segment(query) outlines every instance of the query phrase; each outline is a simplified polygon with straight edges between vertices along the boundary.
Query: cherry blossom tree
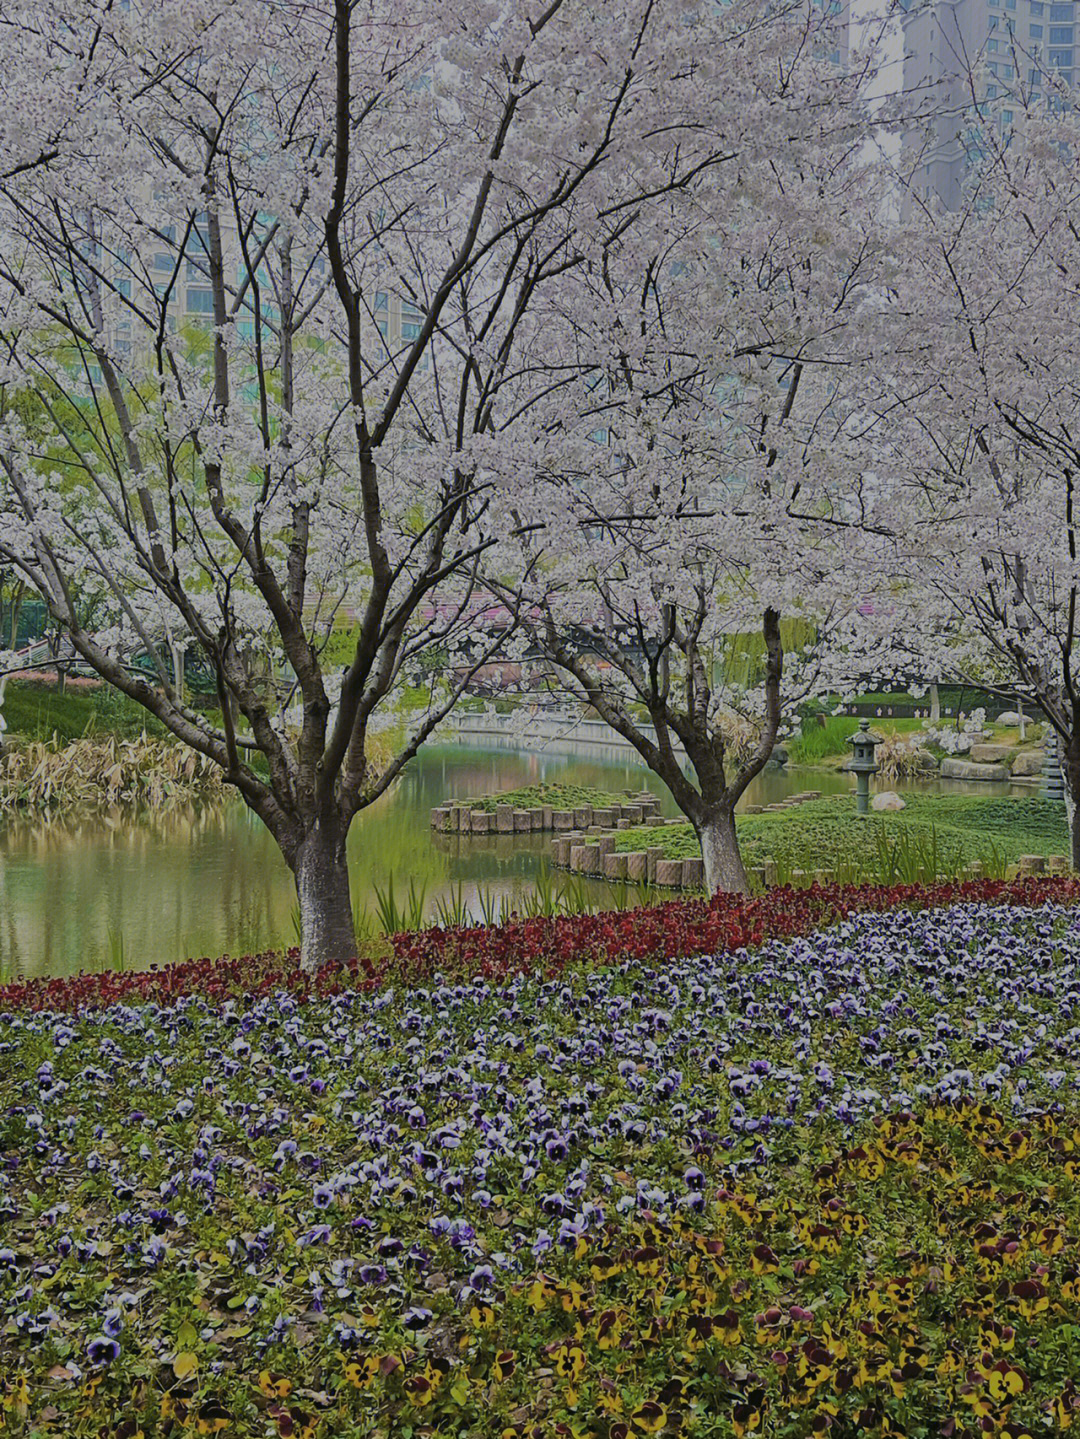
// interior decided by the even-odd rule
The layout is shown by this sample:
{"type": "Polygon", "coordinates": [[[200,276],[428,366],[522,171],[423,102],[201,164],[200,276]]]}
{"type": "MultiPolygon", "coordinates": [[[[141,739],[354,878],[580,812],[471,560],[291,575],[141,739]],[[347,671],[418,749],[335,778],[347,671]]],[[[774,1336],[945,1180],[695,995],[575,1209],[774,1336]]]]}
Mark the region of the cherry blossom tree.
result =
{"type": "Polygon", "coordinates": [[[551,416],[521,485],[508,487],[520,563],[533,573],[521,629],[575,699],[596,711],[666,784],[699,838],[709,892],[748,888],[735,831],[734,808],[771,755],[782,726],[799,703],[836,680],[823,661],[827,639],[860,599],[860,578],[829,520],[831,487],[848,480],[847,420],[860,398],[848,392],[860,351],[859,309],[881,279],[880,174],[865,162],[856,76],[840,74],[813,32],[796,48],[790,30],[773,38],[789,67],[762,53],[746,102],[732,113],[728,140],[738,159],[734,184],[707,218],[677,197],[646,243],[609,248],[600,266],[583,265],[573,281],[587,296],[574,307],[572,344],[595,362],[575,375],[561,416],[551,416]],[[760,664],[734,672],[724,658],[759,634],[760,664]],[[800,641],[784,655],[783,629],[800,641]]]}
{"type": "Polygon", "coordinates": [[[544,318],[576,304],[575,272],[655,239],[671,199],[699,205],[702,227],[712,225],[726,173],[738,184],[733,134],[768,68],[784,70],[800,12],[748,4],[660,6],[653,0],[508,0],[507,4],[329,0],[309,5],[213,0],[15,0],[4,8],[6,134],[21,126],[0,190],[0,381],[3,385],[1,558],[41,596],[83,660],[216,764],[272,832],[297,879],[306,967],[355,954],[344,842],[353,816],[387,789],[503,636],[474,633],[474,589],[483,563],[507,531],[492,496],[515,480],[554,406],[570,402],[597,356],[547,331],[544,318]],[[448,667],[387,763],[375,763],[371,743],[411,665],[468,638],[468,663],[448,667]],[[217,680],[219,723],[192,706],[163,658],[154,684],[129,668],[135,650],[161,654],[160,636],[204,659],[217,680]],[[109,623],[86,624],[73,595],[88,586],[99,590],[109,623]],[[343,629],[352,647],[342,673],[333,673],[325,655],[343,629]]]}
{"type": "Polygon", "coordinates": [[[1010,100],[1014,123],[1004,124],[1000,103],[974,110],[969,138],[974,159],[961,206],[951,213],[912,197],[910,217],[897,239],[891,300],[881,308],[877,360],[866,372],[865,483],[859,521],[892,534],[890,636],[909,655],[922,655],[940,674],[982,685],[1012,702],[1038,706],[1061,741],[1070,820],[1072,866],[1080,868],[1080,829],[1074,816],[1080,791],[1080,681],[1076,640],[1078,588],[1076,489],[1080,451],[1077,429],[1076,298],[1080,267],[1080,116],[1060,88],[1053,108],[1022,95],[1010,100]]]}

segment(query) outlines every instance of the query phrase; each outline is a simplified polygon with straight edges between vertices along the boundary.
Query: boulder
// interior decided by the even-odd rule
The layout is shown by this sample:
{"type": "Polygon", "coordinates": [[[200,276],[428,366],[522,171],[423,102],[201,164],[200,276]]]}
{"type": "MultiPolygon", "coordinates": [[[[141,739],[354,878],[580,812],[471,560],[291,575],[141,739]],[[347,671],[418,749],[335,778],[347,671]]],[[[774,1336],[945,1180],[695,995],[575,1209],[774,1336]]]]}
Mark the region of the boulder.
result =
{"type": "Polygon", "coordinates": [[[957,758],[953,756],[947,756],[941,761],[940,774],[944,778],[978,781],[996,782],[1009,781],[1009,770],[1002,764],[985,764],[957,758]]]}
{"type": "Polygon", "coordinates": [[[1007,764],[1016,753],[1015,747],[1011,745],[988,743],[974,743],[970,749],[969,756],[972,761],[978,763],[1007,764]]]}
{"type": "Polygon", "coordinates": [[[897,811],[906,808],[905,802],[900,795],[892,791],[884,791],[874,795],[871,800],[871,808],[876,811],[897,811]]]}
{"type": "Polygon", "coordinates": [[[1021,721],[1019,713],[1012,711],[1006,711],[999,715],[996,722],[1000,725],[1011,727],[1019,726],[1021,721]]]}
{"type": "Polygon", "coordinates": [[[775,744],[771,754],[771,760],[782,766],[787,765],[789,758],[789,753],[786,747],[781,744],[775,744]]]}
{"type": "Polygon", "coordinates": [[[1015,777],[1031,777],[1040,775],[1046,758],[1045,751],[1037,749],[1017,751],[1011,766],[1011,774],[1015,777]]]}
{"type": "Polygon", "coordinates": [[[937,771],[939,763],[938,758],[930,750],[923,748],[919,748],[916,753],[918,768],[922,771],[937,771]]]}

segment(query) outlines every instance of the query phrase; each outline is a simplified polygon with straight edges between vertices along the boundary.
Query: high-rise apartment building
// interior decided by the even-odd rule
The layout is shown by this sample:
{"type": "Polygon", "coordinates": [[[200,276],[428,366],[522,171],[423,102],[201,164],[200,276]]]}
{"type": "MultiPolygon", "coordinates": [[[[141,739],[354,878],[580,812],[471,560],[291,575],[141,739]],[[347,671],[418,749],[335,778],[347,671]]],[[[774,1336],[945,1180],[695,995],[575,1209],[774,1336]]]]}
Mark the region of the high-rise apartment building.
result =
{"type": "Polygon", "coordinates": [[[954,208],[958,205],[965,176],[974,156],[971,120],[975,106],[993,106],[994,119],[1007,131],[1020,104],[1040,103],[1053,88],[1052,76],[1070,89],[1074,82],[1074,13],[1080,6],[1070,0],[902,0],[904,53],[903,84],[909,103],[917,101],[928,117],[924,126],[908,135],[908,147],[915,164],[910,180],[918,196],[954,208]]]}

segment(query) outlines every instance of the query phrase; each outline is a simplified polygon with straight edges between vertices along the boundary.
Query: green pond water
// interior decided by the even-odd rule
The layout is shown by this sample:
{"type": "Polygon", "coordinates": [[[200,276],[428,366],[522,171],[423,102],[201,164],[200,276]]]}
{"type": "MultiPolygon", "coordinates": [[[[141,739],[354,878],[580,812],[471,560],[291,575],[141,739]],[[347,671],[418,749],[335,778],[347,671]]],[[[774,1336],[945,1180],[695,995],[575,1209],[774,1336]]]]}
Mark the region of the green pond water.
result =
{"type": "MultiPolygon", "coordinates": [[[[295,885],[269,834],[238,800],[210,806],[172,805],[159,812],[114,811],[8,818],[0,828],[0,978],[61,975],[105,967],[143,968],[203,955],[241,954],[295,943],[295,885]]],[[[430,828],[430,809],[447,797],[489,793],[543,780],[592,785],[615,791],[647,788],[661,796],[666,814],[678,813],[662,784],[628,755],[603,758],[470,747],[462,744],[432,748],[416,760],[392,791],[355,820],[348,842],[354,902],[374,908],[374,885],[384,886],[392,874],[399,896],[412,880],[425,889],[428,906],[460,887],[477,915],[477,888],[498,895],[524,889],[547,864],[550,837],[469,837],[434,835],[430,828]]],[[[853,778],[821,769],[765,772],[749,789],[743,803],[768,803],[809,787],[828,793],[853,789],[853,778]]]]}

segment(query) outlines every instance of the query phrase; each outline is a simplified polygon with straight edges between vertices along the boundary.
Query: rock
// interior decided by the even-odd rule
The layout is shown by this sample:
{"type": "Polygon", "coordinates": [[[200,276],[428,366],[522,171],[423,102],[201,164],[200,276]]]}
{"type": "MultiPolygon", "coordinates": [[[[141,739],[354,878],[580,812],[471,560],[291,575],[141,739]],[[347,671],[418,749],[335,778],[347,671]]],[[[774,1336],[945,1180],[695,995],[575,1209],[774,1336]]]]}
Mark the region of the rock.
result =
{"type": "Polygon", "coordinates": [[[886,791],[875,794],[871,800],[871,808],[876,811],[897,811],[906,808],[905,802],[896,792],[886,791]]]}
{"type": "Polygon", "coordinates": [[[946,756],[941,762],[940,773],[943,778],[993,782],[1008,781],[1010,771],[1002,764],[983,764],[950,756],[946,756]]]}
{"type": "Polygon", "coordinates": [[[1006,711],[999,715],[996,722],[1000,725],[1011,727],[1019,726],[1021,721],[1019,713],[1012,711],[1006,711]]]}
{"type": "Polygon", "coordinates": [[[989,763],[993,764],[1008,763],[1016,753],[1015,747],[1011,745],[988,743],[974,743],[971,747],[969,754],[971,761],[978,763],[989,763]]]}
{"type": "Polygon", "coordinates": [[[918,764],[918,768],[923,771],[937,771],[939,763],[938,759],[930,750],[923,748],[919,748],[916,753],[918,764]]]}
{"type": "Polygon", "coordinates": [[[630,881],[641,882],[645,881],[647,877],[647,854],[643,851],[627,852],[627,877],[630,881]]]}
{"type": "Polygon", "coordinates": [[[606,879],[614,881],[627,879],[627,865],[628,855],[624,853],[613,853],[605,854],[603,859],[604,875],[606,879]]]}
{"type": "Polygon", "coordinates": [[[781,744],[775,744],[771,754],[771,759],[781,766],[787,765],[789,758],[789,753],[786,747],[781,744]]]}
{"type": "Polygon", "coordinates": [[[699,858],[685,858],[682,863],[682,877],[681,882],[683,888],[692,889],[702,888],[704,884],[704,869],[703,860],[699,858]]]}
{"type": "Polygon", "coordinates": [[[1045,751],[1037,749],[1018,751],[1011,765],[1011,773],[1014,777],[1021,776],[1040,776],[1046,758],[1045,751]]]}
{"type": "Polygon", "coordinates": [[[654,882],[658,885],[666,887],[680,887],[682,883],[683,860],[660,859],[656,861],[654,882]]]}

